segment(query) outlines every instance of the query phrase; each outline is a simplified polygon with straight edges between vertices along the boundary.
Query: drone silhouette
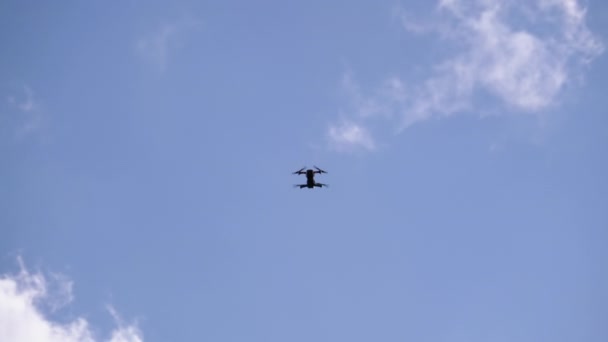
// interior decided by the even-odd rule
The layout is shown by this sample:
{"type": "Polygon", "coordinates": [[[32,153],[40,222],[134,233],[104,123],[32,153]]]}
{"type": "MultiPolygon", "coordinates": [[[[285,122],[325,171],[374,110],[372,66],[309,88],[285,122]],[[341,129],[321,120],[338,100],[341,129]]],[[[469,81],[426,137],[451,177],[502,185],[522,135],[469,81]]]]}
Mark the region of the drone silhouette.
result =
{"type": "Polygon", "coordinates": [[[315,166],[313,167],[317,170],[309,169],[305,170],[306,166],[297,171],[293,172],[293,174],[301,175],[304,174],[306,175],[306,184],[296,184],[295,187],[299,187],[301,189],[306,187],[311,189],[315,187],[327,187],[328,185],[323,183],[319,183],[314,180],[314,175],[317,174],[327,173],[327,172],[315,166]]]}

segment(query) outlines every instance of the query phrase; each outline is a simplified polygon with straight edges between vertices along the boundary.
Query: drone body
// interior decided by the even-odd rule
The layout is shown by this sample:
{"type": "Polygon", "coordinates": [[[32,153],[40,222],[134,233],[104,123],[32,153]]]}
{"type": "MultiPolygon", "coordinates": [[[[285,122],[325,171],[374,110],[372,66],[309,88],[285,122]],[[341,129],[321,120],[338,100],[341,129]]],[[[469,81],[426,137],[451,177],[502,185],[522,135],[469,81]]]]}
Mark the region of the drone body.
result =
{"type": "Polygon", "coordinates": [[[327,187],[328,185],[323,183],[319,183],[314,180],[314,175],[316,174],[327,173],[327,172],[315,166],[314,165],[315,170],[311,169],[304,170],[307,168],[305,167],[295,172],[293,172],[293,174],[302,175],[302,174],[306,175],[306,184],[298,184],[294,186],[301,188],[300,189],[304,188],[308,188],[311,189],[315,187],[327,187]]]}

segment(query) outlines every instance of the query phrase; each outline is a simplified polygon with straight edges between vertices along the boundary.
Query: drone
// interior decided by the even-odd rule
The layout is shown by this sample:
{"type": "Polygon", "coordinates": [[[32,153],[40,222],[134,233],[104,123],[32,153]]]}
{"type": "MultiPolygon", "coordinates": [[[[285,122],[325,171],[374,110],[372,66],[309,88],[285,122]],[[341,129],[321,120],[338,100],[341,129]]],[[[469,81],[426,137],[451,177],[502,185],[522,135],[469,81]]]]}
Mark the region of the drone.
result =
{"type": "Polygon", "coordinates": [[[327,173],[327,172],[315,166],[313,167],[316,169],[309,169],[305,170],[306,166],[297,171],[293,172],[293,174],[301,175],[304,174],[306,175],[306,184],[296,184],[295,186],[300,188],[301,189],[306,187],[307,188],[311,189],[315,187],[320,187],[320,188],[324,186],[327,187],[328,185],[323,183],[319,183],[314,180],[314,175],[317,174],[327,173]]]}

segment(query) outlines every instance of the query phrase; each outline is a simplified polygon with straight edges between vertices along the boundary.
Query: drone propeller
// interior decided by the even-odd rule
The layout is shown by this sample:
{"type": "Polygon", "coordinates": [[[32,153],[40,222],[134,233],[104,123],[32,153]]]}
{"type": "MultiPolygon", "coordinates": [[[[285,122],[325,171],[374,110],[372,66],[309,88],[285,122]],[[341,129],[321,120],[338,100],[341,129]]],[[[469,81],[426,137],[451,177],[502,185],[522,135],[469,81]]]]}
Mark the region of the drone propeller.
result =
{"type": "Polygon", "coordinates": [[[319,173],[327,173],[327,172],[315,166],[314,167],[318,172],[319,173]]]}
{"type": "Polygon", "coordinates": [[[306,167],[307,166],[303,167],[299,170],[294,172],[292,173],[294,174],[301,174],[302,172],[306,167]]]}

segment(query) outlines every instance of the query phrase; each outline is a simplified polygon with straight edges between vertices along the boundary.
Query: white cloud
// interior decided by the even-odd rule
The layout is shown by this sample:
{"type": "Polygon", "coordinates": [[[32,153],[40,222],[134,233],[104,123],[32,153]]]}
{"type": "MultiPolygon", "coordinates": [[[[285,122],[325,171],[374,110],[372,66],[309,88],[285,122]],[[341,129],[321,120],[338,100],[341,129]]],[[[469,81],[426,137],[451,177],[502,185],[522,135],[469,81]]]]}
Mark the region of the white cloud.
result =
{"type": "Polygon", "coordinates": [[[397,75],[390,76],[380,85],[364,93],[348,73],[342,87],[350,94],[349,101],[354,108],[349,112],[363,125],[368,125],[370,120],[386,119],[402,129],[417,122],[464,112],[476,112],[482,103],[478,99],[484,98],[483,105],[506,108],[509,112],[540,113],[559,104],[560,96],[566,86],[577,81],[582,70],[605,50],[603,44],[588,28],[586,22],[586,11],[577,0],[439,0],[432,20],[416,19],[405,10],[399,9],[404,29],[414,34],[431,33],[438,34],[442,44],[456,46],[451,55],[432,66],[429,76],[422,81],[411,82],[397,75]]]}
{"type": "MultiPolygon", "coordinates": [[[[83,318],[77,318],[67,323],[54,322],[44,313],[41,307],[48,303],[55,310],[57,304],[55,296],[59,293],[61,305],[65,305],[73,299],[72,290],[72,282],[63,276],[52,275],[50,282],[42,273],[29,273],[19,258],[21,267],[20,273],[14,274],[7,274],[0,276],[0,341],[23,342],[90,342],[99,341],[93,335],[87,321],[83,318]],[[54,287],[60,291],[56,293],[49,290],[54,287]]],[[[109,338],[104,340],[110,342],[142,342],[143,338],[136,326],[131,325],[123,326],[121,322],[119,327],[112,331],[109,338]]]]}
{"type": "Polygon", "coordinates": [[[449,107],[456,101],[469,102],[475,90],[482,89],[491,93],[507,105],[519,110],[529,112],[537,112],[556,103],[557,97],[578,66],[598,56],[604,50],[601,44],[588,30],[585,23],[585,11],[573,0],[540,0],[534,8],[529,8],[529,2],[473,0],[453,0],[441,2],[439,6],[440,11],[454,21],[453,30],[456,34],[457,43],[464,47],[463,51],[444,62],[430,81],[451,84],[438,90],[427,87],[425,94],[446,99],[435,104],[429,110],[439,112],[446,108],[445,112],[457,112],[449,107]],[[513,18],[518,12],[533,11],[534,20],[521,27],[517,27],[513,18]],[[456,94],[456,98],[444,97],[451,92],[456,94]],[[545,33],[538,33],[544,29],[545,33]],[[537,18],[549,18],[543,20],[537,18]]]}
{"type": "MultiPolygon", "coordinates": [[[[452,21],[452,29],[456,42],[464,49],[441,64],[420,91],[420,100],[414,101],[414,108],[424,108],[429,114],[454,113],[469,105],[476,89],[487,91],[507,105],[517,110],[527,112],[538,112],[557,103],[558,96],[580,66],[590,61],[603,52],[603,46],[588,29],[585,22],[585,12],[575,0],[539,0],[533,8],[529,6],[530,2],[517,1],[457,0],[443,0],[438,5],[440,14],[452,21]],[[518,12],[527,13],[530,20],[522,27],[518,27],[514,18],[518,12]],[[426,101],[429,97],[436,101],[426,101]]],[[[414,121],[409,118],[408,108],[404,108],[407,123],[414,121]]]]}
{"type": "MultiPolygon", "coordinates": [[[[456,99],[450,99],[436,104],[431,110],[437,111],[457,100],[469,102],[473,92],[478,89],[488,91],[510,107],[527,112],[537,112],[556,104],[558,96],[580,66],[592,60],[603,52],[603,45],[587,28],[585,20],[585,11],[576,0],[539,0],[534,7],[530,7],[530,2],[520,1],[452,0],[441,2],[439,6],[441,12],[454,20],[453,30],[457,35],[457,43],[464,47],[463,51],[444,62],[443,67],[430,79],[440,82],[449,81],[453,86],[442,91],[453,91],[455,86],[460,88],[456,99]],[[522,27],[518,27],[514,18],[519,12],[526,13],[530,20],[522,27]]],[[[435,89],[429,89],[429,93],[435,93],[435,89]]]]}

